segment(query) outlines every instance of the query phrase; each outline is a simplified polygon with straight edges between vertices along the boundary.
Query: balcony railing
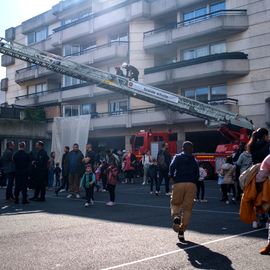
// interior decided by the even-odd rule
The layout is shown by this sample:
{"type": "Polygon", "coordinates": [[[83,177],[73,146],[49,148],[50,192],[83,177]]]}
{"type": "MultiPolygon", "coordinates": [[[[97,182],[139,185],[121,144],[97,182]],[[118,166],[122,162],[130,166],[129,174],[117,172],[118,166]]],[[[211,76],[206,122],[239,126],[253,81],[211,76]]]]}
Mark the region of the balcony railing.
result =
{"type": "Polygon", "coordinates": [[[98,46],[83,50],[79,52],[67,55],[65,57],[73,56],[77,56],[87,54],[89,52],[98,50],[103,48],[107,48],[112,46],[115,45],[127,44],[130,42],[126,41],[114,41],[104,44],[98,46]]]}
{"type": "Polygon", "coordinates": [[[174,29],[190,25],[191,24],[197,23],[202,21],[207,20],[214,17],[222,16],[239,15],[246,16],[247,14],[247,10],[221,10],[217,11],[200,16],[190,19],[178,22],[173,22],[169,23],[162,27],[158,28],[145,32],[144,33],[144,37],[148,36],[168,30],[174,29]]]}
{"type": "Polygon", "coordinates": [[[18,108],[12,107],[0,107],[0,118],[15,119],[20,119],[21,112],[24,110],[18,108]]]}
{"type": "Polygon", "coordinates": [[[144,69],[144,74],[149,74],[162,71],[179,68],[198,64],[214,61],[218,60],[231,59],[248,59],[248,55],[242,52],[226,52],[228,53],[223,53],[210,55],[196,58],[194,59],[181,61],[174,63],[158,66],[144,69]]]}
{"type": "Polygon", "coordinates": [[[45,91],[44,91],[37,93],[28,94],[19,96],[16,97],[16,100],[21,100],[38,96],[44,96],[53,93],[58,92],[65,91],[73,89],[75,89],[83,87],[90,85],[93,85],[90,83],[79,83],[81,84],[77,84],[69,86],[56,88],[45,91]]]}
{"type": "Polygon", "coordinates": [[[89,15],[84,17],[70,23],[62,25],[62,26],[55,28],[53,30],[54,33],[58,32],[71,27],[80,23],[87,21],[93,17],[93,14],[91,14],[89,15]]]}

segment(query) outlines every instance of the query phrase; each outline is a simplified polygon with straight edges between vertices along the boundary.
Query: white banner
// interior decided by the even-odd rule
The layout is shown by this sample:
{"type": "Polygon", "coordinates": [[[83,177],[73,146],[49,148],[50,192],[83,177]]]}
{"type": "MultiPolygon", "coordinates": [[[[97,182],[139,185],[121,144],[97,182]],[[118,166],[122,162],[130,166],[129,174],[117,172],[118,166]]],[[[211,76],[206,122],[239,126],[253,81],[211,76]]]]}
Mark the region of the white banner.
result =
{"type": "Polygon", "coordinates": [[[52,129],[52,146],[51,151],[55,151],[56,157],[55,162],[60,162],[64,151],[64,146],[69,146],[71,151],[73,143],[79,143],[79,148],[84,155],[86,150],[85,146],[87,144],[90,126],[90,115],[82,115],[84,116],[64,117],[56,117],[53,122],[52,129]]]}

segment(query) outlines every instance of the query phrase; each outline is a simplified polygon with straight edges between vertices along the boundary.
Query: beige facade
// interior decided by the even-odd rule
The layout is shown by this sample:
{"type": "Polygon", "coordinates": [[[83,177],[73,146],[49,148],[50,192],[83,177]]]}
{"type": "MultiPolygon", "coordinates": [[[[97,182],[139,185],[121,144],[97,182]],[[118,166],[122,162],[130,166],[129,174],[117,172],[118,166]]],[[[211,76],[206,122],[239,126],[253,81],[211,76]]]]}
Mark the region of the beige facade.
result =
{"type": "MultiPolygon", "coordinates": [[[[83,0],[77,1],[68,0],[60,2],[50,10],[17,26],[14,37],[17,42],[30,45],[38,49],[62,55],[73,61],[93,66],[114,73],[114,68],[124,62],[130,63],[138,68],[140,81],[211,104],[246,116],[253,121],[256,127],[266,126],[269,121],[269,105],[266,101],[270,94],[270,2],[266,0],[185,0],[135,0],[127,1],[121,0],[97,1],[83,0]]],[[[30,67],[27,63],[16,59],[14,64],[6,65],[8,84],[6,99],[7,103],[26,106],[39,105],[50,107],[48,117],[85,113],[92,113],[91,127],[89,133],[89,139],[119,137],[128,149],[130,136],[141,129],[157,131],[170,129],[178,133],[178,140],[184,140],[187,133],[207,131],[211,130],[204,125],[204,121],[191,116],[174,112],[134,98],[130,98],[118,93],[114,93],[86,83],[34,67],[30,67]]],[[[51,134],[51,124],[48,124],[48,133],[51,134]]]]}

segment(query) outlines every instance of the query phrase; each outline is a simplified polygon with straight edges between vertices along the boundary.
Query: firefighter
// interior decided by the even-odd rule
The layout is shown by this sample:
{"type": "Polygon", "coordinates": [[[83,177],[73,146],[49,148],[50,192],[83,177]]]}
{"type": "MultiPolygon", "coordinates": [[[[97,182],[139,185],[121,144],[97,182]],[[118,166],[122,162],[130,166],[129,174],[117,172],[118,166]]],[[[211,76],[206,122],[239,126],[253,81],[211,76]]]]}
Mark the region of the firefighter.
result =
{"type": "Polygon", "coordinates": [[[137,68],[129,64],[125,63],[123,63],[122,66],[122,68],[126,69],[126,77],[130,79],[130,80],[135,79],[133,80],[138,81],[139,72],[137,68]]]}

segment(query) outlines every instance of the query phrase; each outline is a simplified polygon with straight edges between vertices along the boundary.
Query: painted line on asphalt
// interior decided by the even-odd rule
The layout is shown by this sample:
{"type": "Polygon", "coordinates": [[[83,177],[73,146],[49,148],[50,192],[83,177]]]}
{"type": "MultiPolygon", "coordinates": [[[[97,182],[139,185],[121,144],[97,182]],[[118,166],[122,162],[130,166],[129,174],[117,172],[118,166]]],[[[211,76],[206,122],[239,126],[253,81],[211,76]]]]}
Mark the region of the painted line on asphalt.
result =
{"type": "Polygon", "coordinates": [[[18,211],[7,213],[1,213],[0,216],[8,216],[22,214],[33,214],[45,212],[44,210],[32,210],[28,211],[18,211]]]}
{"type": "MultiPolygon", "coordinates": [[[[143,204],[124,203],[119,202],[119,204],[117,201],[116,205],[123,205],[137,207],[155,208],[160,209],[164,209],[169,210],[170,208],[171,207],[165,206],[159,206],[143,204]]],[[[239,215],[239,212],[224,211],[212,210],[204,210],[194,209],[191,211],[198,212],[214,213],[219,214],[230,214],[239,215]]],[[[47,196],[48,198],[57,199],[63,199],[77,201],[82,201],[79,199],[74,198],[70,198],[68,199],[63,197],[59,197],[47,196]]],[[[95,201],[97,200],[93,201],[96,203],[105,204],[108,202],[106,201],[95,201]]]]}
{"type": "Polygon", "coordinates": [[[206,242],[192,246],[181,249],[174,250],[169,252],[163,253],[155,256],[147,257],[146,258],[130,262],[118,265],[100,269],[103,270],[110,270],[128,266],[156,259],[170,255],[181,252],[183,251],[192,249],[197,248],[201,246],[206,246],[215,243],[228,240],[234,238],[250,234],[264,230],[266,229],[264,228],[260,228],[262,229],[259,229],[242,233],[236,235],[232,235],[227,237],[221,238],[214,240],[206,242]]]}

